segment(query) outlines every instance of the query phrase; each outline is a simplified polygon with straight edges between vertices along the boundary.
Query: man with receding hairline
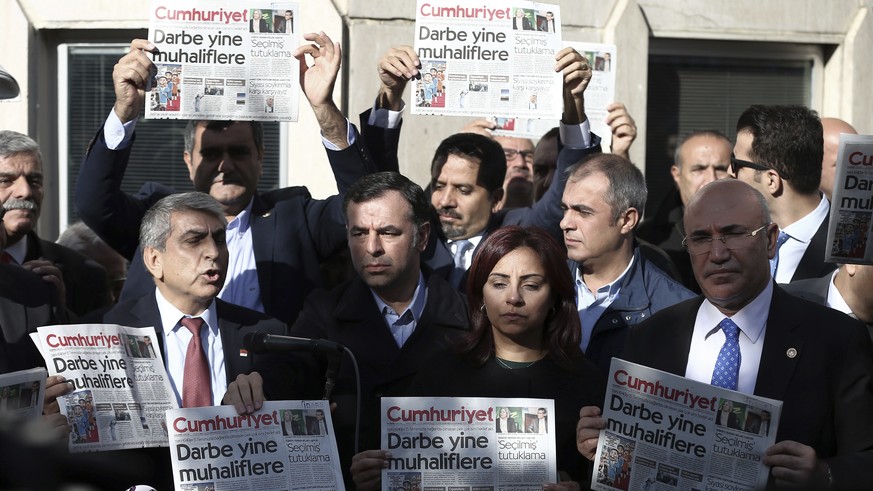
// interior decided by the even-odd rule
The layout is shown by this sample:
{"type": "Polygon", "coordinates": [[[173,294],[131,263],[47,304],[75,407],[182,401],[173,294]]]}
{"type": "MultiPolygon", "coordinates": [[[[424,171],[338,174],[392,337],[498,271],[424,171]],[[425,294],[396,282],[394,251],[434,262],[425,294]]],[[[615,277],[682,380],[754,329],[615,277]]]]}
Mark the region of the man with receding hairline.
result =
{"type": "Polygon", "coordinates": [[[823,129],[823,155],[821,181],[819,190],[831,201],[836,171],[836,160],[839,147],[840,134],[857,134],[857,130],[848,123],[840,119],[834,118],[822,118],[821,121],[823,129]]]}

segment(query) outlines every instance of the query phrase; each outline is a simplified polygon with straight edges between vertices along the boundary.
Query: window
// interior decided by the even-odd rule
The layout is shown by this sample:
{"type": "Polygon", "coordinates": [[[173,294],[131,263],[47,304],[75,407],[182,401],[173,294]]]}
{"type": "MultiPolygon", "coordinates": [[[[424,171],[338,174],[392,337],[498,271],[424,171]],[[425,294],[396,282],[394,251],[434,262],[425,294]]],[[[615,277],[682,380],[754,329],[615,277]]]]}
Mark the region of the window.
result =
{"type": "Polygon", "coordinates": [[[820,72],[821,56],[819,48],[759,43],[652,40],[648,67],[646,176],[649,187],[647,214],[652,215],[663,204],[673,207],[679,200],[670,172],[677,139],[694,129],[717,129],[734,141],[736,120],[747,107],[754,104],[816,106],[813,88],[814,74],[820,72]]]}
{"type": "MultiPolygon", "coordinates": [[[[128,45],[102,44],[61,44],[58,49],[59,84],[59,100],[58,123],[59,149],[60,205],[60,229],[77,220],[73,197],[81,162],[89,143],[105,120],[115,101],[111,75],[114,65],[125,52],[128,45]]],[[[136,139],[122,187],[125,192],[136,193],[144,182],[154,181],[171,186],[180,191],[189,191],[193,188],[183,161],[185,120],[140,120],[136,127],[136,139]]],[[[280,123],[264,123],[266,153],[263,164],[263,172],[259,185],[261,192],[277,188],[280,181],[280,123]]]]}

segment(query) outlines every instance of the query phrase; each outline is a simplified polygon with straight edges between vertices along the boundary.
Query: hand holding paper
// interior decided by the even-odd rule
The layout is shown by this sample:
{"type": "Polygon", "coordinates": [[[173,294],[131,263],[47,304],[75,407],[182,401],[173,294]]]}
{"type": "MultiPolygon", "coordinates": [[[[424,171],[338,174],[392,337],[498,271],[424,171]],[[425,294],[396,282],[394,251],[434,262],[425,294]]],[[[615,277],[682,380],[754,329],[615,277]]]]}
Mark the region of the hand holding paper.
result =
{"type": "Polygon", "coordinates": [[[401,110],[401,98],[408,81],[420,77],[421,62],[412,46],[404,45],[389,49],[380,59],[377,68],[381,83],[377,103],[379,107],[396,111],[401,110]]]}
{"type": "Polygon", "coordinates": [[[619,102],[614,102],[606,107],[608,113],[606,117],[606,122],[609,126],[612,134],[611,153],[630,160],[629,149],[637,135],[637,128],[634,120],[626,109],[625,105],[619,102]]]}
{"type": "Polygon", "coordinates": [[[600,430],[606,428],[606,419],[602,417],[600,408],[593,406],[585,406],[580,411],[580,419],[577,425],[577,448],[580,454],[589,460],[593,460],[596,452],[600,430]]]}
{"type": "Polygon", "coordinates": [[[228,385],[227,391],[222,400],[223,404],[234,406],[238,414],[251,414],[257,410],[260,410],[265,399],[263,391],[263,381],[261,376],[256,371],[249,374],[239,374],[236,379],[228,385]]]}
{"type": "Polygon", "coordinates": [[[565,47],[557,53],[555,71],[563,74],[563,89],[564,109],[562,118],[563,124],[580,124],[586,120],[584,105],[584,92],[592,78],[592,70],[586,58],[570,47],[565,47]]]}
{"type": "Polygon", "coordinates": [[[300,85],[315,114],[325,138],[341,149],[348,147],[347,124],[346,120],[333,101],[332,95],[341,64],[342,52],[340,44],[333,42],[329,36],[322,31],[318,33],[308,33],[303,36],[311,44],[303,44],[295,50],[294,57],[299,61],[300,71],[300,85]],[[311,67],[307,62],[306,54],[314,61],[311,67]]]}
{"type": "Polygon", "coordinates": [[[145,100],[145,92],[150,84],[150,79],[156,74],[156,67],[144,52],[157,52],[156,46],[147,40],[141,39],[134,39],[131,43],[129,53],[121,58],[114,68],[112,76],[116,99],[114,110],[123,124],[138,117],[145,100]]]}

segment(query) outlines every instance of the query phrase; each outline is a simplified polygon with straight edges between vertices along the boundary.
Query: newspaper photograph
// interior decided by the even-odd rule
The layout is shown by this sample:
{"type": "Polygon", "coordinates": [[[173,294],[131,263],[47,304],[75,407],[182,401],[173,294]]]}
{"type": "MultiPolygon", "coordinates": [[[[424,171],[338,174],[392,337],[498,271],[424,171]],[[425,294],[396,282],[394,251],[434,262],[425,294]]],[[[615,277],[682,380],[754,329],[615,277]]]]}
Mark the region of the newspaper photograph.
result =
{"type": "Polygon", "coordinates": [[[47,372],[45,368],[34,368],[0,375],[0,427],[8,429],[27,422],[36,420],[42,415],[47,372]]]}
{"type": "Polygon", "coordinates": [[[328,400],[311,401],[273,401],[264,403],[262,409],[250,415],[238,415],[233,406],[220,406],[169,410],[166,415],[166,424],[170,431],[169,441],[175,486],[178,490],[190,491],[255,490],[345,490],[332,426],[328,400]]]}
{"type": "Polygon", "coordinates": [[[170,384],[154,328],[138,328],[104,324],[82,324],[41,327],[31,336],[45,359],[50,375],[61,375],[74,385],[74,391],[58,399],[61,412],[67,417],[71,431],[69,438],[69,451],[83,452],[167,446],[167,429],[165,423],[165,411],[178,406],[170,384]]]}
{"type": "Polygon", "coordinates": [[[513,2],[486,0],[469,5],[450,0],[417,0],[414,47],[421,61],[421,78],[411,85],[412,114],[488,117],[492,116],[559,119],[562,111],[561,74],[554,72],[555,56],[561,48],[560,10],[557,5],[524,1],[513,2]]]}
{"type": "Polygon", "coordinates": [[[832,195],[827,243],[829,246],[825,261],[837,263],[873,264],[873,245],[870,240],[873,211],[873,136],[841,134],[836,163],[836,173],[832,195]]]}
{"type": "MultiPolygon", "coordinates": [[[[607,107],[615,101],[615,77],[616,49],[615,45],[607,44],[564,41],[563,46],[573,48],[588,60],[589,65],[592,69],[592,77],[585,91],[585,110],[589,123],[591,132],[601,137],[601,145],[604,152],[608,152],[611,144],[611,130],[605,119],[608,114],[607,107]]],[[[497,128],[492,132],[497,136],[504,136],[521,138],[538,139],[552,128],[558,126],[560,119],[535,119],[492,116],[491,120],[497,128]]]]}
{"type": "Polygon", "coordinates": [[[554,420],[547,415],[554,415],[554,401],[550,399],[488,398],[446,398],[397,397],[382,399],[381,447],[392,453],[388,468],[382,471],[382,491],[413,489],[431,490],[522,491],[541,490],[544,482],[557,482],[554,420]]]}
{"type": "Polygon", "coordinates": [[[592,490],[657,490],[661,489],[750,491],[765,488],[770,470],[762,462],[766,449],[774,444],[783,402],[736,392],[613,358],[611,363],[603,414],[608,427],[600,432],[592,479],[592,490]]]}
{"type": "Polygon", "coordinates": [[[296,121],[298,116],[299,90],[299,63],[292,55],[299,43],[299,8],[297,3],[259,1],[241,2],[229,0],[150,0],[148,39],[159,49],[152,56],[157,72],[146,101],[146,118],[163,119],[190,119],[296,121]]]}

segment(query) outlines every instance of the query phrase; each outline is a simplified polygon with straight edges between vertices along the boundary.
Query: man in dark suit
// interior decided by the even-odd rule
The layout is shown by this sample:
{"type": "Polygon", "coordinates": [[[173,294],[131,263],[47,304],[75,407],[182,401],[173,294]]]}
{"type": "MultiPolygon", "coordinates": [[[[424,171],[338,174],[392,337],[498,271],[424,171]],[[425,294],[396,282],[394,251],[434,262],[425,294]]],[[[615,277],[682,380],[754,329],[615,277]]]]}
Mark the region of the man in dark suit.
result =
{"type": "Polygon", "coordinates": [[[283,17],[276,17],[275,22],[275,26],[274,33],[281,33],[294,34],[294,19],[292,10],[286,10],[283,17]]]}
{"type": "Polygon", "coordinates": [[[829,202],[819,191],[823,153],[823,129],[816,112],[801,106],[767,106],[753,105],[738,118],[736,143],[730,169],[737,178],[750,184],[765,197],[773,220],[781,230],[776,255],[770,264],[776,283],[786,283],[802,279],[820,277],[836,269],[836,265],[824,262],[828,228],[829,202]]]}
{"type": "MultiPolygon", "coordinates": [[[[468,328],[466,301],[447,281],[421,267],[420,254],[426,246],[430,232],[429,205],[421,188],[396,172],[381,172],[364,177],[351,187],[345,197],[349,246],[356,277],[330,291],[316,291],[307,299],[305,308],[289,333],[300,337],[326,339],[342,344],[355,355],[360,372],[361,392],[357,393],[352,364],[342,363],[331,400],[338,405],[332,416],[343,471],[348,488],[361,487],[358,471],[363,472],[363,481],[378,477],[384,455],[380,448],[380,396],[403,396],[415,374],[432,363],[431,357],[468,328]],[[361,427],[356,429],[355,418],[360,395],[361,427]],[[360,434],[360,449],[353,446],[358,430],[360,434]]],[[[269,399],[314,399],[322,397],[327,363],[311,355],[267,357],[255,367],[257,373],[239,379],[228,388],[228,399],[241,413],[258,408],[261,393],[269,399]]]]}
{"type": "MultiPolygon", "coordinates": [[[[569,47],[556,54],[555,71],[567,70],[563,78],[564,109],[560,125],[559,150],[556,176],[545,196],[532,206],[507,210],[500,207],[504,191],[503,186],[507,169],[507,155],[523,158],[516,150],[504,148],[488,136],[493,125],[487,121],[481,120],[487,128],[476,123],[445,139],[436,150],[431,165],[431,205],[438,217],[439,225],[423,257],[430,268],[460,285],[465,272],[471,263],[477,246],[490,231],[505,225],[538,226],[550,232],[558,240],[562,239],[559,224],[562,213],[560,202],[566,180],[565,170],[588,154],[600,151],[600,138],[590,132],[584,105],[584,94],[591,77],[591,68],[584,57],[569,47]]],[[[380,60],[378,68],[381,83],[375,107],[363,116],[364,136],[382,170],[400,171],[397,154],[401,121],[397,113],[402,107],[402,95],[407,82],[417,75],[421,61],[411,46],[390,48],[380,60]]]]}
{"type": "MultiPolygon", "coordinates": [[[[784,401],[775,445],[767,449],[762,463],[771,466],[771,477],[777,485],[790,485],[820,489],[866,489],[873,478],[873,421],[868,417],[873,411],[873,346],[863,326],[845,315],[789,295],[772,281],[767,261],[775,255],[778,227],[771,222],[764,198],[751,187],[736,180],[718,180],[702,188],[687,206],[685,215],[686,245],[692,257],[693,268],[704,295],[663,310],[631,331],[623,359],[699,381],[721,385],[721,349],[739,346],[740,358],[730,366],[732,383],[727,388],[784,401]],[[735,337],[732,343],[727,336],[730,331],[735,337]]],[[[587,407],[581,410],[577,445],[582,454],[593,458],[597,432],[607,424],[597,408],[587,407]]]]}
{"type": "MultiPolygon", "coordinates": [[[[315,65],[303,70],[303,91],[312,105],[322,129],[322,136],[335,150],[328,150],[340,194],[324,200],[314,200],[305,187],[284,188],[264,193],[257,192],[264,152],[262,127],[259,122],[199,121],[189,123],[184,156],[195,189],[209,194],[219,201],[229,222],[228,245],[231,256],[231,264],[225,288],[219,297],[229,302],[264,312],[289,324],[297,317],[306,295],[322,283],[320,262],[345,248],[344,218],[342,211],[342,193],[354,180],[374,170],[360,141],[348,142],[356,132],[333,103],[330,94],[340,67],[340,49],[325,35],[305,35],[313,43],[302,46],[300,57],[315,53],[315,65]]],[[[113,71],[116,91],[116,104],[105,124],[91,145],[80,172],[75,199],[80,216],[106,243],[131,260],[131,266],[121,300],[137,297],[151,290],[151,281],[142,266],[141,254],[137,249],[137,226],[146,210],[161,198],[176,191],[156,183],[146,183],[137,195],[127,195],[121,188],[133,136],[132,128],[142,106],[147,75],[154,66],[145,53],[154,49],[146,40],[133,40],[130,52],[122,58],[113,71]]]]}
{"type": "Polygon", "coordinates": [[[0,136],[0,202],[7,213],[4,220],[7,242],[4,254],[0,261],[7,264],[19,265],[38,274],[54,284],[64,294],[65,306],[77,316],[111,304],[111,298],[106,271],[98,264],[83,255],[68,248],[42,239],[36,234],[36,227],[40,214],[44,192],[41,154],[37,143],[26,135],[12,131],[2,130],[0,136]]]}
{"type": "Polygon", "coordinates": [[[873,294],[873,266],[858,264],[843,264],[834,272],[820,278],[811,278],[793,282],[785,287],[786,291],[799,297],[837,310],[857,319],[866,324],[868,330],[873,340],[873,294]]]}

